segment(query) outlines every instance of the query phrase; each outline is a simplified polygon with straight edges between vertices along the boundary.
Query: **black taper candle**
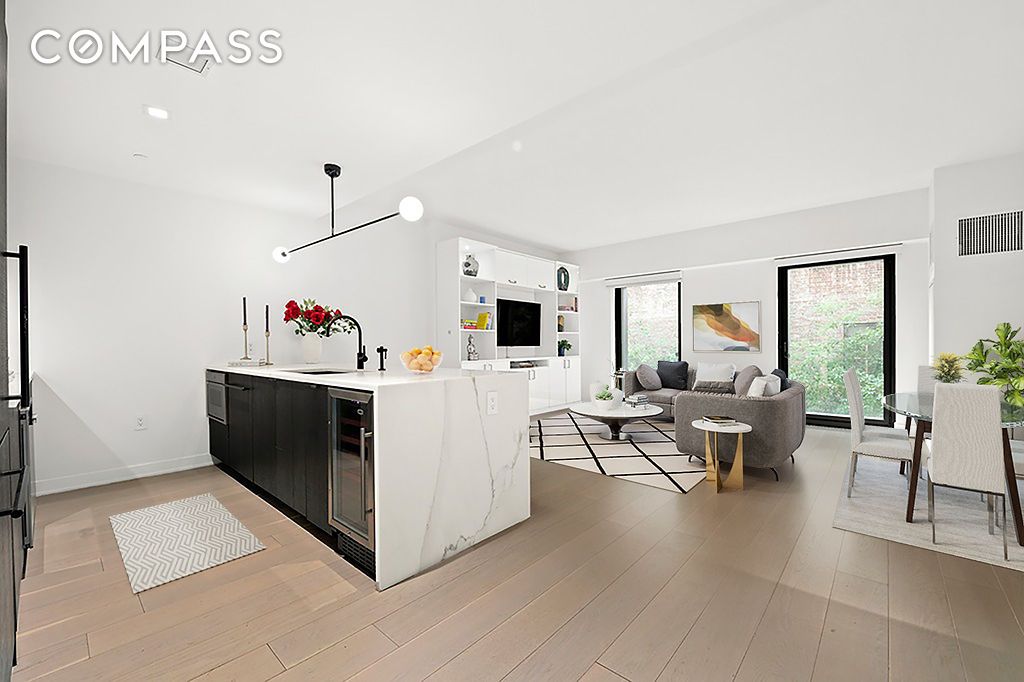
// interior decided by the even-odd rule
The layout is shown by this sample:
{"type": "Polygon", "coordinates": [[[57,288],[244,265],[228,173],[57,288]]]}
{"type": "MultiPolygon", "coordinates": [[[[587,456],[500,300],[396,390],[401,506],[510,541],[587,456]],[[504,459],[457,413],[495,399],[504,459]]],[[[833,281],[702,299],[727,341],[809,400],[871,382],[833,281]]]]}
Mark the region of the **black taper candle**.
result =
{"type": "Polygon", "coordinates": [[[247,325],[247,311],[246,298],[244,295],[242,299],[243,315],[243,325],[247,325]]]}
{"type": "Polygon", "coordinates": [[[269,304],[265,304],[265,325],[266,323],[265,331],[269,333],[269,304]]]}

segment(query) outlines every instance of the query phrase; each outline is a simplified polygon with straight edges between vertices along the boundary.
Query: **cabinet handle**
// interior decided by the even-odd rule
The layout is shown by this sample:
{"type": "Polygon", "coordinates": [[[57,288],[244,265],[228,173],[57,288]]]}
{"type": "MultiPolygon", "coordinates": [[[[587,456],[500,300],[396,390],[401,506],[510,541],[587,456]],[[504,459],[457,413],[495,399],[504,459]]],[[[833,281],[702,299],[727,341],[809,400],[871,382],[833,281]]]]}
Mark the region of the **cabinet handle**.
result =
{"type": "MultiPolygon", "coordinates": [[[[366,484],[367,480],[366,471],[367,466],[366,447],[366,441],[367,433],[365,427],[360,427],[360,434],[359,438],[360,444],[361,480],[360,493],[361,491],[361,502],[360,509],[366,510],[366,484]]],[[[365,510],[363,515],[365,519],[365,510]]]]}
{"type": "Polygon", "coordinates": [[[247,387],[239,386],[227,384],[224,384],[225,388],[240,391],[246,391],[251,390],[247,387]]]}
{"type": "Polygon", "coordinates": [[[517,284],[517,280],[512,279],[508,279],[507,281],[512,284],[517,284]]]}
{"type": "Polygon", "coordinates": [[[546,288],[546,284],[538,284],[539,288],[546,288]]]}

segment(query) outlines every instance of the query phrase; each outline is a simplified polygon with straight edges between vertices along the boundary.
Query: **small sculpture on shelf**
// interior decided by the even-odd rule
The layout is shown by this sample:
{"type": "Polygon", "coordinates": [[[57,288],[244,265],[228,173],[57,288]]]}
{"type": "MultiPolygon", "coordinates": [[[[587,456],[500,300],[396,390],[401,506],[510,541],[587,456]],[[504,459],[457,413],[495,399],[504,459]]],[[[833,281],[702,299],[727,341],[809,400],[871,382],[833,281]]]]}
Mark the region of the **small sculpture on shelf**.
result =
{"type": "Polygon", "coordinates": [[[557,316],[557,332],[565,332],[565,316],[561,314],[557,316]]]}
{"type": "Polygon", "coordinates": [[[472,335],[468,335],[467,344],[467,361],[474,361],[479,360],[479,354],[475,346],[474,340],[472,335]]]}
{"type": "Polygon", "coordinates": [[[479,263],[472,254],[467,253],[463,259],[462,268],[464,276],[477,277],[479,270],[479,263]]]}
{"type": "Polygon", "coordinates": [[[568,291],[570,282],[570,275],[568,269],[561,265],[557,270],[556,275],[556,283],[559,291],[568,291]]]}

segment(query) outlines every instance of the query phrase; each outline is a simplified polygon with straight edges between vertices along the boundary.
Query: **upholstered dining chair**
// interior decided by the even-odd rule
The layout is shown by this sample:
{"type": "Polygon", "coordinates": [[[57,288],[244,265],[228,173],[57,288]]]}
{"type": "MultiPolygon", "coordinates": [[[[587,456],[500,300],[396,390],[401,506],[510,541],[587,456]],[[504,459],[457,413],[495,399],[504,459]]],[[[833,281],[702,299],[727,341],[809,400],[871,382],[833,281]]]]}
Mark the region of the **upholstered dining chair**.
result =
{"type": "Polygon", "coordinates": [[[850,368],[844,375],[844,379],[848,400],[851,425],[851,459],[847,495],[851,498],[853,489],[859,456],[868,456],[901,462],[901,470],[912,461],[913,448],[904,430],[891,428],[866,426],[865,421],[862,390],[856,371],[850,368]]]}
{"type": "MultiPolygon", "coordinates": [[[[934,395],[934,387],[938,382],[935,376],[935,371],[933,367],[929,365],[923,365],[918,367],[917,391],[918,395],[934,395]]],[[[908,415],[906,418],[906,430],[908,434],[912,433],[912,418],[908,415]]]]}
{"type": "Polygon", "coordinates": [[[928,444],[930,453],[926,466],[928,478],[928,515],[932,525],[932,542],[936,544],[936,522],[934,504],[934,486],[949,487],[978,492],[988,496],[989,533],[994,534],[995,507],[993,498],[1001,498],[1003,503],[1002,517],[1004,559],[1008,559],[1006,528],[1006,481],[1003,460],[1002,426],[1000,405],[1001,397],[999,389],[992,386],[961,384],[936,384],[932,436],[928,444]]]}
{"type": "MultiPolygon", "coordinates": [[[[934,387],[938,382],[935,376],[935,368],[929,365],[923,365],[918,367],[917,392],[920,395],[934,395],[934,387]]],[[[905,430],[909,437],[914,433],[913,424],[913,418],[907,414],[905,422],[905,430]]],[[[901,473],[904,473],[905,465],[901,464],[901,473]]],[[[931,434],[925,433],[926,439],[931,434]]]]}

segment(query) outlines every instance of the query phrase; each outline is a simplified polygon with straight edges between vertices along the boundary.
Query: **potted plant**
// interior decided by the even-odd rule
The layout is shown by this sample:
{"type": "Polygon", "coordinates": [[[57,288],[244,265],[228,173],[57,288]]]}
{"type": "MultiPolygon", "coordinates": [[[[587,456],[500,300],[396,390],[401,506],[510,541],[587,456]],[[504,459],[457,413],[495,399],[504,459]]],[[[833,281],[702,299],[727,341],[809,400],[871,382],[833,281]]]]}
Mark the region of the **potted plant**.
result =
{"type": "Polygon", "coordinates": [[[566,339],[562,339],[558,341],[558,356],[565,356],[567,351],[572,349],[572,344],[566,339]]]}
{"type": "Polygon", "coordinates": [[[611,389],[606,383],[603,388],[594,395],[594,402],[595,406],[604,411],[610,411],[621,405],[623,398],[623,394],[621,390],[617,389],[611,389]]]}
{"type": "Polygon", "coordinates": [[[323,338],[339,332],[351,333],[354,328],[352,321],[344,317],[340,309],[333,309],[317,304],[314,299],[304,299],[301,305],[292,299],[285,305],[284,322],[294,322],[296,326],[294,333],[302,338],[303,361],[311,365],[317,363],[321,360],[323,338]]]}
{"type": "Polygon", "coordinates": [[[963,379],[963,373],[964,369],[961,356],[954,353],[940,353],[933,364],[934,378],[941,383],[960,383],[963,379]]]}
{"type": "Polygon", "coordinates": [[[1005,322],[998,325],[995,329],[996,339],[980,339],[965,357],[967,361],[967,369],[983,375],[977,380],[979,384],[993,385],[1002,388],[1005,402],[1020,407],[1024,406],[1024,341],[1017,338],[1021,328],[1013,329],[1009,323],[1005,322]]]}

